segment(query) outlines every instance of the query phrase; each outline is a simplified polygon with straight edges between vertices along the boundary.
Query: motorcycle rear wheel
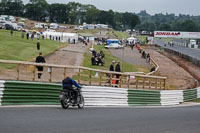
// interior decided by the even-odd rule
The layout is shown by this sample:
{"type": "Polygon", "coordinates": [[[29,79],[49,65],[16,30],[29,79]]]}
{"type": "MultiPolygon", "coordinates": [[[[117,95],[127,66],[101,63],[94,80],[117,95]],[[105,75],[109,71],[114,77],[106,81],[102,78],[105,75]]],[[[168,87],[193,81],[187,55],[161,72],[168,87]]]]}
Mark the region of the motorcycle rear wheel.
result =
{"type": "Polygon", "coordinates": [[[62,108],[64,109],[68,109],[69,107],[69,102],[67,101],[69,101],[66,97],[65,99],[60,101],[61,103],[62,108]]]}

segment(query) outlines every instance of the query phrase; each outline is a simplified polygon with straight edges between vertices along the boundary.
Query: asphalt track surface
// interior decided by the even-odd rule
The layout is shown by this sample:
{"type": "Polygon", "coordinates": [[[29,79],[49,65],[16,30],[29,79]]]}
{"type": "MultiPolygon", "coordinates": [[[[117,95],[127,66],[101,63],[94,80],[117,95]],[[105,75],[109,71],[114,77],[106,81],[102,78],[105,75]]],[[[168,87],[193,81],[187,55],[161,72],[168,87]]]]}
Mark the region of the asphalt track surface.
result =
{"type": "Polygon", "coordinates": [[[58,106],[54,107],[11,107],[0,107],[0,133],[200,133],[200,106],[182,107],[132,107],[128,108],[116,107],[87,107],[81,110],[76,108],[65,110],[58,106]]]}
{"type": "MultiPolygon", "coordinates": [[[[168,45],[166,45],[166,47],[172,50],[179,51],[181,53],[186,54],[190,56],[199,60],[200,60],[200,49],[195,49],[183,47],[177,46],[171,47],[168,45]]],[[[157,39],[155,42],[157,43],[155,44],[165,47],[165,46],[163,45],[168,43],[166,41],[161,39],[162,40],[157,39]]]]}

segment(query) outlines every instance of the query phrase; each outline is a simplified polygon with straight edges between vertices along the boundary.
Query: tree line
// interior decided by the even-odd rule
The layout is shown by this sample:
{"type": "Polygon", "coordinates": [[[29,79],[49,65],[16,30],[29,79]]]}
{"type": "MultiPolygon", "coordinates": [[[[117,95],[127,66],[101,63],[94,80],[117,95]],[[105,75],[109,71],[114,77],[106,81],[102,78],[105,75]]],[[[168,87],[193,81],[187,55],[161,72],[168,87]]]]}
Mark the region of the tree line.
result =
{"type": "Polygon", "coordinates": [[[137,14],[140,18],[141,23],[135,27],[137,28],[135,29],[139,29],[141,31],[145,30],[146,31],[152,32],[156,30],[165,31],[182,31],[199,32],[200,30],[200,16],[193,16],[180,14],[177,16],[174,14],[170,14],[166,13],[166,14],[159,13],[154,15],[150,15],[144,10],[137,14]]]}
{"type": "Polygon", "coordinates": [[[95,6],[91,5],[86,5],[74,2],[70,2],[66,4],[62,4],[56,3],[52,4],[48,4],[46,0],[31,0],[26,4],[24,4],[22,0],[1,0],[0,5],[0,14],[11,15],[20,17],[24,17],[33,20],[41,21],[46,22],[44,21],[52,22],[70,24],[81,24],[84,22],[91,24],[91,23],[96,24],[100,23],[109,25],[113,28],[119,30],[127,29],[128,28],[133,29],[136,25],[140,23],[140,20],[138,16],[134,13],[124,12],[126,13],[115,12],[111,10],[107,11],[97,9],[95,6]]]}
{"type": "Polygon", "coordinates": [[[52,22],[70,24],[83,24],[83,22],[96,24],[100,23],[102,24],[106,24],[117,30],[136,29],[136,30],[152,32],[156,30],[167,31],[200,31],[200,16],[196,16],[184,15],[180,14],[177,16],[174,14],[165,14],[159,13],[154,15],[150,15],[144,10],[137,14],[128,12],[116,12],[112,10],[106,11],[97,9],[94,5],[86,5],[74,2],[70,2],[66,4],[62,4],[56,3],[52,4],[48,4],[46,0],[31,0],[25,5],[22,0],[1,0],[0,5],[0,15],[11,15],[20,17],[24,17],[29,19],[44,22],[49,21],[47,22],[52,22]]]}

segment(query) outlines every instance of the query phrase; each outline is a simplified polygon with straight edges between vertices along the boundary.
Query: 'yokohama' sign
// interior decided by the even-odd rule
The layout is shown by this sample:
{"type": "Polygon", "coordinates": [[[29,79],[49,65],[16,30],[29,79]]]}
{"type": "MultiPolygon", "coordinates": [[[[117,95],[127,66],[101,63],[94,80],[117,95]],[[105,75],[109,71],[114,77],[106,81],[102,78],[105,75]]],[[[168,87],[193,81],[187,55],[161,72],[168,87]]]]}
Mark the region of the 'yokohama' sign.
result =
{"type": "Polygon", "coordinates": [[[154,37],[159,37],[159,38],[163,37],[168,38],[197,38],[195,39],[200,38],[200,32],[184,32],[170,31],[154,31],[154,37]]]}

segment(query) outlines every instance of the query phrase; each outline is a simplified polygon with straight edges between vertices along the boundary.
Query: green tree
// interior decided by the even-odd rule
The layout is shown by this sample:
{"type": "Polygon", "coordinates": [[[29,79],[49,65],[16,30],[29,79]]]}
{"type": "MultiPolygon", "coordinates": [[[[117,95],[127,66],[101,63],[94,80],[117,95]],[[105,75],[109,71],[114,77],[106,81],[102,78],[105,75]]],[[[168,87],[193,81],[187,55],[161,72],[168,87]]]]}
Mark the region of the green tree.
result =
{"type": "Polygon", "coordinates": [[[49,6],[47,2],[45,1],[47,0],[30,0],[29,2],[25,7],[25,16],[32,19],[41,21],[45,21],[45,17],[49,16],[48,15],[48,6],[49,6]]]}
{"type": "Polygon", "coordinates": [[[49,5],[49,8],[48,9],[50,22],[66,23],[70,22],[69,21],[69,14],[68,16],[69,12],[69,9],[67,5],[65,4],[56,4],[58,3],[49,5]]]}
{"type": "Polygon", "coordinates": [[[136,15],[132,13],[130,13],[126,12],[122,14],[122,19],[123,17],[122,22],[123,24],[125,29],[129,28],[133,29],[136,25],[140,23],[139,17],[136,15]]]}
{"type": "Polygon", "coordinates": [[[182,31],[188,31],[192,32],[197,31],[198,27],[196,23],[192,20],[188,20],[184,21],[181,25],[182,31]]]}
{"type": "Polygon", "coordinates": [[[17,16],[23,16],[24,5],[22,0],[2,0],[0,4],[0,14],[12,15],[17,16]]]}
{"type": "Polygon", "coordinates": [[[171,31],[172,29],[170,24],[166,22],[167,23],[163,23],[161,25],[160,23],[159,30],[166,31],[171,31]]]}
{"type": "Polygon", "coordinates": [[[77,19],[77,18],[82,10],[83,10],[83,8],[82,4],[74,2],[69,2],[67,5],[69,9],[69,23],[74,24],[76,23],[77,19]]]}
{"type": "Polygon", "coordinates": [[[138,24],[137,29],[139,29],[141,31],[147,31],[152,32],[156,30],[157,28],[156,29],[156,24],[154,22],[150,21],[146,21],[142,22],[139,26],[138,24]]]}
{"type": "Polygon", "coordinates": [[[86,17],[85,15],[86,19],[86,22],[89,23],[96,23],[98,20],[99,11],[100,10],[96,9],[96,7],[91,7],[93,8],[88,8],[86,12],[86,17]]]}

